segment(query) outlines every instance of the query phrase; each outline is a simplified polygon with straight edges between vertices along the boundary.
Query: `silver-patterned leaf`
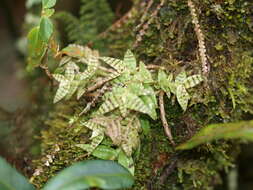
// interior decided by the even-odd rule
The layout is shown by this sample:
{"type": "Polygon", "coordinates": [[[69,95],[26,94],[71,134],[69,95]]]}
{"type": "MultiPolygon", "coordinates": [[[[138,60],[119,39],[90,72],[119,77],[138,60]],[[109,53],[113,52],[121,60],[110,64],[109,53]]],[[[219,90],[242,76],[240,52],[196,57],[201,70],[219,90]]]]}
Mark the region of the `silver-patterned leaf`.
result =
{"type": "Polygon", "coordinates": [[[57,90],[56,94],[54,98],[54,103],[56,103],[65,97],[68,93],[70,88],[70,84],[68,80],[62,75],[58,74],[54,74],[53,77],[59,82],[59,86],[57,90]]]}
{"type": "Polygon", "coordinates": [[[79,81],[74,80],[69,83],[70,87],[68,92],[65,98],[66,100],[70,99],[77,90],[79,85],[79,81]]]}
{"type": "Polygon", "coordinates": [[[189,77],[186,77],[188,78],[184,81],[184,85],[186,89],[191,88],[197,85],[203,81],[203,77],[200,75],[193,75],[189,77]]]}
{"type": "Polygon", "coordinates": [[[131,71],[135,71],[136,69],[136,60],[134,54],[130,51],[132,50],[127,50],[127,52],[125,53],[123,62],[125,67],[131,72],[131,71]]]}
{"type": "Polygon", "coordinates": [[[120,101],[121,101],[119,97],[120,96],[115,95],[114,93],[110,93],[110,95],[103,103],[99,108],[97,112],[98,115],[102,115],[111,111],[119,107],[120,105],[120,101]]]}
{"type": "Polygon", "coordinates": [[[126,93],[127,99],[126,105],[128,109],[136,111],[143,113],[148,114],[150,115],[151,113],[148,106],[144,103],[142,99],[136,95],[131,93],[128,93],[127,95],[126,93]]]}
{"type": "Polygon", "coordinates": [[[67,56],[64,56],[61,60],[59,64],[59,66],[62,66],[70,61],[71,61],[71,57],[67,56]]]}
{"type": "Polygon", "coordinates": [[[175,83],[179,83],[180,84],[184,83],[185,79],[186,81],[187,76],[185,71],[180,72],[178,75],[177,75],[175,79],[175,83]]]}
{"type": "Polygon", "coordinates": [[[124,64],[122,60],[109,57],[101,57],[100,59],[116,70],[116,71],[120,73],[124,71],[125,69],[124,64]]]}
{"type": "MultiPolygon", "coordinates": [[[[159,70],[158,75],[158,84],[161,89],[167,94],[168,98],[170,97],[170,92],[169,83],[171,82],[172,78],[169,78],[165,72],[161,70],[159,70]]],[[[171,74],[170,76],[172,76],[171,74]]]]}
{"type": "Polygon", "coordinates": [[[179,85],[177,88],[176,96],[178,101],[180,105],[184,111],[187,109],[188,102],[190,98],[190,96],[186,90],[186,89],[183,85],[179,85]]]}

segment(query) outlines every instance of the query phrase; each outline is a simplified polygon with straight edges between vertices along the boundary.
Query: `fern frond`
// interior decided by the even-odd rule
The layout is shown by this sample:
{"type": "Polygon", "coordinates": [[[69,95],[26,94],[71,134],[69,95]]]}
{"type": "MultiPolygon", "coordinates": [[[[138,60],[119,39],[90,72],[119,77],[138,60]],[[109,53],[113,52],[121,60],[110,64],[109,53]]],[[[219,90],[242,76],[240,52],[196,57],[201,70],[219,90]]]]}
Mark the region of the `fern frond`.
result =
{"type": "Polygon", "coordinates": [[[71,14],[67,12],[59,12],[55,14],[55,18],[60,20],[64,25],[65,31],[67,34],[67,35],[69,42],[72,42],[82,44],[82,35],[84,31],[80,23],[79,19],[74,16],[71,14]]]}

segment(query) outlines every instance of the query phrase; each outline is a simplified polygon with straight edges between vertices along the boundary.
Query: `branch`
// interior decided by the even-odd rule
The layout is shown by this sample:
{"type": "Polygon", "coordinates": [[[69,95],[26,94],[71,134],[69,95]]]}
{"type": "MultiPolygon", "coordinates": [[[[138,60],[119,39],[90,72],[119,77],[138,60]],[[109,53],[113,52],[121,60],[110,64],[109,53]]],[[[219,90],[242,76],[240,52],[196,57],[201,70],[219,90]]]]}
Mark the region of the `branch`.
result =
{"type": "Polygon", "coordinates": [[[101,97],[105,92],[108,88],[107,89],[107,84],[106,84],[98,91],[100,92],[96,93],[92,101],[88,103],[81,113],[78,115],[81,116],[89,111],[90,111],[92,105],[93,106],[95,104],[99,97],[101,97]]]}
{"type": "Polygon", "coordinates": [[[163,98],[164,96],[164,91],[160,91],[159,96],[159,103],[161,118],[164,129],[166,135],[169,139],[172,145],[175,146],[175,141],[174,143],[173,139],[171,132],[171,129],[170,129],[165,116],[164,100],[163,98]]]}
{"type": "Polygon", "coordinates": [[[166,70],[166,68],[162,66],[149,64],[150,65],[146,65],[146,68],[152,70],[161,70],[159,69],[163,70],[166,70]]]}
{"type": "Polygon", "coordinates": [[[88,88],[86,92],[87,93],[91,92],[99,88],[105,84],[106,83],[110,81],[111,80],[113,79],[111,78],[108,78],[101,80],[94,85],[88,88]]]}

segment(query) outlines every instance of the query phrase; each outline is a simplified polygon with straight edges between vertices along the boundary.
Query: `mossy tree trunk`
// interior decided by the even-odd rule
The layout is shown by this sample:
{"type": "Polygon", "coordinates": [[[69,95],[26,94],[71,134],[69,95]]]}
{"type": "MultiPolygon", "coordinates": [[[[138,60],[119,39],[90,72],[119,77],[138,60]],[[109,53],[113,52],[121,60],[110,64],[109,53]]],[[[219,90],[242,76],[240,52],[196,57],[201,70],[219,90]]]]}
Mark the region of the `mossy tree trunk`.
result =
{"type": "MultiPolygon", "coordinates": [[[[177,145],[189,139],[194,133],[207,124],[241,120],[251,118],[253,111],[252,75],[253,53],[253,2],[245,0],[226,0],[222,1],[214,0],[194,0],[193,3],[196,9],[196,14],[200,28],[203,34],[206,51],[206,56],[210,71],[206,77],[205,85],[199,86],[192,94],[193,98],[187,111],[183,112],[180,107],[175,101],[165,99],[166,116],[170,126],[177,145]]],[[[163,66],[173,73],[178,73],[184,70],[193,73],[203,73],[203,61],[199,50],[200,44],[196,27],[193,22],[194,19],[189,8],[187,0],[136,0],[129,11],[98,37],[107,49],[100,50],[111,56],[122,56],[126,49],[132,49],[139,59],[148,64],[163,66]]],[[[150,132],[142,136],[140,152],[136,161],[136,183],[134,189],[183,189],[187,190],[196,189],[213,189],[222,182],[221,172],[229,171],[239,151],[238,142],[229,142],[219,141],[212,144],[204,145],[190,151],[179,152],[174,150],[164,133],[161,122],[150,120],[150,132]]],[[[33,178],[36,185],[40,186],[59,170],[76,161],[86,159],[92,159],[92,157],[84,157],[85,153],[74,145],[88,142],[88,130],[76,132],[76,126],[70,127],[67,120],[78,110],[82,107],[82,103],[73,100],[57,104],[49,112],[49,116],[45,122],[47,129],[42,132],[42,143],[43,151],[42,158],[35,161],[36,172],[33,178]]]]}

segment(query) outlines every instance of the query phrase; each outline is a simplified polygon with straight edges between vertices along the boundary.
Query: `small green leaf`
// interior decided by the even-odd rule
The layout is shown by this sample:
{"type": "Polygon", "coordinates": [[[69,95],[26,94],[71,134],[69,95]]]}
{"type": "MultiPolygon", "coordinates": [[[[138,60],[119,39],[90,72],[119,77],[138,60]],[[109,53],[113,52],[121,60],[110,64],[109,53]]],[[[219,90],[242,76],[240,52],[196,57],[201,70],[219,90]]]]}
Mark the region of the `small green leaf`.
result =
{"type": "Polygon", "coordinates": [[[133,157],[129,157],[123,152],[125,151],[120,151],[118,159],[118,162],[123,166],[128,169],[133,176],[134,176],[134,172],[135,170],[134,166],[134,162],[132,158],[133,157]]]}
{"type": "Polygon", "coordinates": [[[54,7],[56,3],[56,0],[42,0],[42,3],[43,9],[46,9],[54,7]]]}
{"type": "Polygon", "coordinates": [[[164,71],[160,70],[159,69],[158,76],[158,82],[159,86],[166,94],[169,99],[171,95],[169,86],[171,82],[172,78],[172,75],[171,75],[168,77],[164,71]]]}
{"type": "Polygon", "coordinates": [[[48,17],[43,16],[41,19],[40,23],[40,27],[39,34],[41,38],[44,42],[48,42],[53,32],[53,25],[51,21],[48,17]]]}
{"type": "Polygon", "coordinates": [[[0,157],[0,189],[3,190],[35,190],[34,186],[28,182],[28,181],[24,176],[19,173],[7,163],[4,159],[0,157]]]}
{"type": "Polygon", "coordinates": [[[180,150],[191,149],[199,145],[216,140],[223,139],[241,139],[251,141],[253,141],[253,120],[249,121],[244,121],[236,123],[215,124],[210,125],[205,127],[201,130],[188,141],[185,143],[178,146],[177,149],[180,150]]]}
{"type": "Polygon", "coordinates": [[[48,18],[52,16],[54,14],[55,10],[53,9],[44,9],[42,12],[42,16],[44,16],[48,18]]]}
{"type": "Polygon", "coordinates": [[[115,160],[118,156],[119,151],[108,146],[102,145],[98,146],[92,153],[92,155],[100,159],[109,160],[115,160]]]}
{"type": "Polygon", "coordinates": [[[41,39],[39,35],[39,27],[35,27],[29,32],[28,37],[28,49],[30,57],[29,56],[29,60],[28,58],[29,63],[28,67],[29,65],[30,70],[39,65],[42,58],[45,53],[46,47],[45,49],[45,44],[41,39]]]}
{"type": "Polygon", "coordinates": [[[150,129],[151,130],[149,121],[146,119],[140,119],[140,121],[143,132],[144,135],[148,135],[150,133],[150,129]]]}
{"type": "Polygon", "coordinates": [[[103,189],[116,189],[129,188],[133,185],[134,181],[132,175],[123,167],[115,162],[111,161],[99,160],[91,160],[77,163],[67,168],[62,171],[48,182],[42,190],[81,190],[88,189],[93,187],[97,187],[103,189]]]}

